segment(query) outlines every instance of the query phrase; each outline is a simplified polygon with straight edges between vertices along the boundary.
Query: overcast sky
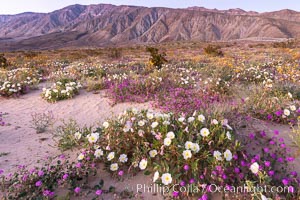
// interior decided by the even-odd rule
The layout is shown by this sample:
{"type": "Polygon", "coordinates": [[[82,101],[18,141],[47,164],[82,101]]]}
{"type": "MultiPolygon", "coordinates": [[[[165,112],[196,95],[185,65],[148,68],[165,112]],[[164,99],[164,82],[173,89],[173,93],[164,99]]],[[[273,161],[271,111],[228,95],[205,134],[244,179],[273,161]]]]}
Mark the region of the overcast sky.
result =
{"type": "Polygon", "coordinates": [[[300,0],[2,0],[0,8],[0,14],[14,14],[31,11],[34,12],[50,12],[64,7],[69,5],[76,4],[81,4],[85,5],[92,4],[108,3],[118,5],[135,5],[151,7],[162,7],[183,8],[191,6],[202,6],[208,8],[226,9],[233,8],[241,8],[248,11],[250,10],[262,12],[269,11],[284,9],[291,9],[295,10],[300,11],[300,0]]]}

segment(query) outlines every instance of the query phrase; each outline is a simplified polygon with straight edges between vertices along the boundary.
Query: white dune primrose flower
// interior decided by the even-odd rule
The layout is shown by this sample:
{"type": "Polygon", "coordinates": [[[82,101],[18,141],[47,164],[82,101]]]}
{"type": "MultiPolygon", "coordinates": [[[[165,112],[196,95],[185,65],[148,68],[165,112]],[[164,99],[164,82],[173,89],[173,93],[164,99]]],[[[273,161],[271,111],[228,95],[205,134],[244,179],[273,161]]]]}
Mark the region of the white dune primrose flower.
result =
{"type": "Polygon", "coordinates": [[[158,154],[157,150],[153,149],[155,150],[151,150],[149,153],[150,157],[153,158],[158,154]]]}
{"type": "Polygon", "coordinates": [[[291,111],[295,111],[296,110],[296,106],[295,105],[291,105],[290,108],[291,111]]]}
{"type": "Polygon", "coordinates": [[[91,143],[93,143],[97,142],[97,141],[99,138],[99,133],[93,133],[87,136],[88,137],[88,141],[91,143]]]}
{"type": "Polygon", "coordinates": [[[163,125],[170,125],[170,122],[166,120],[166,121],[163,122],[163,125]]]}
{"type": "Polygon", "coordinates": [[[166,146],[170,146],[171,142],[171,139],[169,138],[165,138],[164,141],[164,145],[166,146]]]}
{"type": "Polygon", "coordinates": [[[103,156],[103,151],[101,149],[97,149],[94,154],[94,156],[97,158],[101,158],[99,157],[103,156]]]}
{"type": "Polygon", "coordinates": [[[128,160],[128,158],[126,154],[121,154],[119,158],[119,161],[123,163],[126,163],[128,160]]]}
{"type": "Polygon", "coordinates": [[[84,155],[83,153],[80,153],[77,158],[79,161],[83,160],[85,156],[84,155]]]}
{"type": "Polygon", "coordinates": [[[83,135],[79,132],[76,132],[74,135],[74,136],[76,140],[80,140],[82,136],[83,135]]]}
{"type": "Polygon", "coordinates": [[[140,120],[138,123],[139,126],[144,126],[145,125],[145,121],[144,120],[140,120]]]}
{"type": "Polygon", "coordinates": [[[200,135],[203,137],[207,137],[210,133],[208,129],[206,128],[202,128],[200,131],[200,135]]]}
{"type": "Polygon", "coordinates": [[[261,200],[269,200],[265,195],[261,194],[261,200]]]}
{"type": "Polygon", "coordinates": [[[151,126],[153,129],[157,127],[159,123],[157,122],[153,122],[151,125],[151,126]]]}
{"type": "Polygon", "coordinates": [[[142,159],[139,163],[139,168],[142,170],[146,169],[147,165],[147,160],[146,159],[142,159]]]}
{"type": "Polygon", "coordinates": [[[221,152],[217,151],[215,151],[214,150],[213,155],[216,159],[220,161],[223,160],[221,156],[222,156],[221,152]]]}
{"type": "Polygon", "coordinates": [[[194,117],[189,117],[188,120],[189,123],[193,122],[195,119],[194,117]]]}
{"type": "Polygon", "coordinates": [[[175,136],[174,132],[171,131],[167,133],[166,137],[172,139],[176,138],[175,137],[175,136]]]}
{"type": "Polygon", "coordinates": [[[106,121],[103,123],[103,126],[106,130],[109,126],[109,122],[106,121]]]}
{"type": "Polygon", "coordinates": [[[117,171],[118,169],[119,168],[117,163],[114,163],[110,165],[110,170],[113,171],[117,171]]]}
{"type": "Polygon", "coordinates": [[[110,161],[113,159],[114,159],[115,155],[115,153],[114,152],[110,152],[107,157],[107,160],[110,161]]]}
{"type": "Polygon", "coordinates": [[[284,114],[285,116],[289,116],[290,115],[290,111],[288,109],[284,109],[284,114]]]}
{"type": "Polygon", "coordinates": [[[141,137],[143,137],[145,132],[142,130],[138,130],[138,135],[141,137]]]}
{"type": "Polygon", "coordinates": [[[219,122],[215,119],[213,119],[212,122],[212,124],[217,125],[218,125],[219,122]]]}
{"type": "Polygon", "coordinates": [[[228,131],[227,130],[226,135],[227,139],[230,140],[231,140],[232,137],[231,136],[230,132],[228,131]]]}
{"type": "Polygon", "coordinates": [[[193,143],[193,145],[191,149],[193,152],[198,153],[200,149],[199,144],[195,143],[193,143]]]}
{"type": "Polygon", "coordinates": [[[178,120],[180,122],[182,122],[186,119],[184,117],[180,117],[178,120]]]}
{"type": "Polygon", "coordinates": [[[257,174],[259,171],[259,164],[256,162],[255,162],[251,164],[250,169],[252,172],[252,173],[257,174]]]}
{"type": "Polygon", "coordinates": [[[172,177],[170,173],[164,173],[161,178],[162,179],[162,183],[165,185],[168,185],[172,183],[172,177]]]}
{"type": "Polygon", "coordinates": [[[136,108],[132,108],[132,110],[133,114],[137,114],[138,113],[138,109],[136,108]]]}
{"type": "Polygon", "coordinates": [[[154,174],[153,181],[154,183],[158,180],[159,176],[159,172],[157,170],[154,174]]]}
{"type": "Polygon", "coordinates": [[[224,153],[224,157],[226,160],[227,161],[231,161],[232,159],[232,155],[231,151],[227,149],[224,153]]]}
{"type": "Polygon", "coordinates": [[[153,113],[147,112],[146,117],[147,115],[148,120],[149,118],[150,120],[154,118],[154,117],[153,113]]]}
{"type": "Polygon", "coordinates": [[[182,154],[185,160],[186,160],[192,157],[192,155],[191,150],[184,150],[182,154]]]}
{"type": "Polygon", "coordinates": [[[189,141],[185,142],[185,149],[189,150],[190,149],[193,147],[193,143],[189,141]]]}

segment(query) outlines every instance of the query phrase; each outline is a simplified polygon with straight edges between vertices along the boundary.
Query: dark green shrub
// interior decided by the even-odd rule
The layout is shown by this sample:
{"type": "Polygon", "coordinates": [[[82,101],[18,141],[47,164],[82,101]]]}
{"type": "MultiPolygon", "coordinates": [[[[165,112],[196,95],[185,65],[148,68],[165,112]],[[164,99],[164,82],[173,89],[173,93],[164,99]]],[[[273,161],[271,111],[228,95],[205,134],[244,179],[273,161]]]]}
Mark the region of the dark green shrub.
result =
{"type": "Polygon", "coordinates": [[[163,52],[164,53],[159,53],[159,50],[156,48],[152,47],[148,47],[147,46],[146,51],[150,53],[150,57],[151,56],[149,60],[151,65],[155,66],[158,69],[160,69],[164,63],[167,63],[167,59],[165,58],[166,54],[163,52]]]}
{"type": "Polygon", "coordinates": [[[208,46],[204,48],[204,52],[209,55],[214,56],[219,56],[221,57],[225,55],[223,53],[220,46],[208,45],[208,46]]]}
{"type": "Polygon", "coordinates": [[[8,62],[4,55],[5,54],[0,54],[0,68],[4,68],[8,67],[8,62]]]}
{"type": "Polygon", "coordinates": [[[118,48],[113,48],[109,49],[109,57],[113,59],[118,59],[122,57],[122,49],[118,48]]]}
{"type": "Polygon", "coordinates": [[[32,51],[26,51],[28,52],[23,52],[24,56],[25,57],[29,59],[35,58],[36,57],[40,54],[42,54],[40,52],[32,51]]]}

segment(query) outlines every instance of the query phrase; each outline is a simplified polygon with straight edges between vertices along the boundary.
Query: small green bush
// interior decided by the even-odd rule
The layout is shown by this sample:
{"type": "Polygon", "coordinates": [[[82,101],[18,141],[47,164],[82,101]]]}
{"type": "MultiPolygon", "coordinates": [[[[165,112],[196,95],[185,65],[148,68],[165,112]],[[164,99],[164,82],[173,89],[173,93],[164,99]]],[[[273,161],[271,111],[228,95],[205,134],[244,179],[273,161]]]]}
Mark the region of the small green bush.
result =
{"type": "Polygon", "coordinates": [[[90,127],[84,126],[86,127],[81,128],[75,120],[71,119],[68,121],[62,121],[62,125],[58,126],[55,131],[53,135],[55,140],[56,141],[58,146],[62,151],[66,151],[67,150],[72,149],[78,146],[82,143],[86,136],[92,132],[90,127]]]}
{"type": "Polygon", "coordinates": [[[109,57],[113,59],[118,59],[122,57],[122,49],[118,48],[113,48],[109,49],[109,57]]]}
{"type": "Polygon", "coordinates": [[[149,52],[151,57],[150,57],[149,61],[151,65],[156,67],[157,69],[161,69],[163,64],[167,63],[167,59],[165,58],[166,54],[163,52],[164,53],[159,53],[159,50],[156,48],[152,47],[148,47],[147,46],[146,51],[149,52]]]}
{"type": "Polygon", "coordinates": [[[205,54],[213,56],[220,56],[220,57],[224,56],[224,55],[223,51],[222,51],[220,46],[208,45],[208,46],[204,48],[204,50],[205,54]]]}
{"type": "Polygon", "coordinates": [[[0,68],[4,68],[8,67],[8,62],[4,55],[5,54],[0,54],[0,68]]]}

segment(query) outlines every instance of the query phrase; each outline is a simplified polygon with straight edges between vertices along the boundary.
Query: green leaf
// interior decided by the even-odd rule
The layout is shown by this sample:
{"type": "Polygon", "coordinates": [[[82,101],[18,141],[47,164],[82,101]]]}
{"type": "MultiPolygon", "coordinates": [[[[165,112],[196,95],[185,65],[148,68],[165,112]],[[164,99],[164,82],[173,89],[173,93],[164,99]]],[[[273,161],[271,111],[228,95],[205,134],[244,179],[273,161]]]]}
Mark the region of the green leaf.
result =
{"type": "Polygon", "coordinates": [[[147,170],[147,171],[144,172],[144,175],[148,176],[149,174],[150,176],[151,172],[147,170]]]}
{"type": "Polygon", "coordinates": [[[109,188],[109,192],[115,192],[115,187],[111,186],[109,188]]]}

